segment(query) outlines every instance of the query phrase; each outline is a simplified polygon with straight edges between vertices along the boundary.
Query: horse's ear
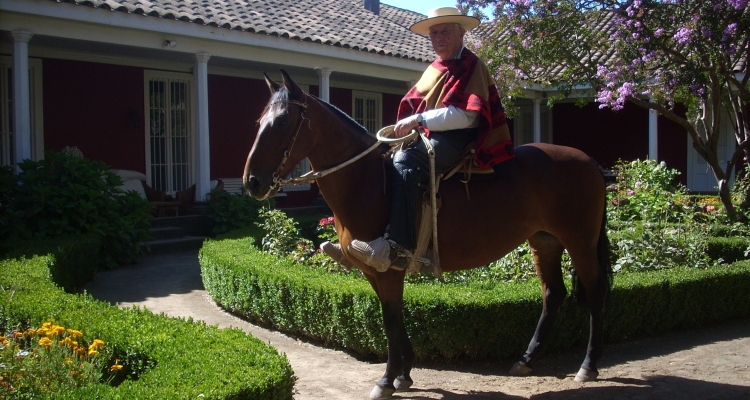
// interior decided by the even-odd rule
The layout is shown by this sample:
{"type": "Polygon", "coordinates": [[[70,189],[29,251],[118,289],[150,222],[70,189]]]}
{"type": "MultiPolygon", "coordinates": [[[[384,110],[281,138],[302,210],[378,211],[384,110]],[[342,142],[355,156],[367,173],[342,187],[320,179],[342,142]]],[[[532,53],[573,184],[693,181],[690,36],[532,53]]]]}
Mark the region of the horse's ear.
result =
{"type": "Polygon", "coordinates": [[[284,85],[293,97],[300,97],[302,94],[302,90],[283,69],[280,69],[282,76],[284,85]]]}
{"type": "Polygon", "coordinates": [[[263,74],[265,78],[265,80],[272,94],[276,92],[277,92],[281,85],[277,83],[268,77],[265,72],[263,74]]]}

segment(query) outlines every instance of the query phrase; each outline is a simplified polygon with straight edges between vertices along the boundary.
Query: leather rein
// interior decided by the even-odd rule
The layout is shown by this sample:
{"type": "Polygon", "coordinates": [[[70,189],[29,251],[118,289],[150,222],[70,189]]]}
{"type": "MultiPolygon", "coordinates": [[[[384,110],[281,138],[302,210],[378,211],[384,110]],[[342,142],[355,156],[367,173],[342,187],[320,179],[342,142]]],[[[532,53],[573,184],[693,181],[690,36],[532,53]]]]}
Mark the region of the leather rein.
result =
{"type": "Polygon", "coordinates": [[[301,107],[300,118],[295,133],[292,138],[288,148],[285,152],[278,167],[272,176],[272,180],[273,184],[271,189],[278,189],[283,185],[294,185],[307,184],[312,182],[327,175],[337,171],[355,162],[371,152],[379,146],[382,142],[378,141],[366,150],[350,159],[334,167],[318,172],[311,171],[299,177],[288,179],[280,179],[280,173],[284,167],[291,153],[298,136],[304,120],[307,120],[309,126],[310,120],[306,113],[308,105],[304,102],[300,102],[295,100],[288,100],[289,103],[301,107]]]}

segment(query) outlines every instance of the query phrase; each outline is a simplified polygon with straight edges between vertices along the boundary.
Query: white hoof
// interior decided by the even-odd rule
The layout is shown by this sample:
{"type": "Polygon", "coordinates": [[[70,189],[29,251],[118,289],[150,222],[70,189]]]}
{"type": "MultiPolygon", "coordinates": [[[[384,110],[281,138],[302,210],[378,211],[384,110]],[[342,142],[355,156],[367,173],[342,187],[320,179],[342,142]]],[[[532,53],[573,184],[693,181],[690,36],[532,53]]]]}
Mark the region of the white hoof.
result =
{"type": "Polygon", "coordinates": [[[518,362],[512,366],[512,367],[508,373],[512,376],[519,376],[521,377],[530,375],[533,369],[529,367],[518,362]]]}
{"type": "Polygon", "coordinates": [[[578,372],[574,379],[577,382],[583,382],[594,381],[596,380],[598,376],[598,372],[581,368],[578,372]]]}
{"type": "Polygon", "coordinates": [[[396,391],[400,391],[400,392],[409,390],[413,384],[413,381],[409,380],[402,380],[397,378],[394,382],[394,386],[396,389],[396,391]]]}
{"type": "Polygon", "coordinates": [[[393,394],[397,390],[389,388],[384,388],[377,385],[371,390],[370,396],[370,400],[382,400],[391,399],[393,394]]]}

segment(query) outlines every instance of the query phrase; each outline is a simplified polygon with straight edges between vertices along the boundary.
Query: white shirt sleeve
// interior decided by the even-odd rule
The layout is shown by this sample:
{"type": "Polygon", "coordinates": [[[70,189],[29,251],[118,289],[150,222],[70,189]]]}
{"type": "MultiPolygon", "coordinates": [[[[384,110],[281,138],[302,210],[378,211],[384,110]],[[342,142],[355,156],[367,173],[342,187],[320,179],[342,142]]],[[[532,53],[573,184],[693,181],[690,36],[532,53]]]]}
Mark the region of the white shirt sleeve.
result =
{"type": "Polygon", "coordinates": [[[423,119],[423,125],[430,130],[441,131],[478,127],[479,123],[478,112],[459,109],[453,106],[449,106],[444,108],[429,110],[422,113],[423,119]]]}

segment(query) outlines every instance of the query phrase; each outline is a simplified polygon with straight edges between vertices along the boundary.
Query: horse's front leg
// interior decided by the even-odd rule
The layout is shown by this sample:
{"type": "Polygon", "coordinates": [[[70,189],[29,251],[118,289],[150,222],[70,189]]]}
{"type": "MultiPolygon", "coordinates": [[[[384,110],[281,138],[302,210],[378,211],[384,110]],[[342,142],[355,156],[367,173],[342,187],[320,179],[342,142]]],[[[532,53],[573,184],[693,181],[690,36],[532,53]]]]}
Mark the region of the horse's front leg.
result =
{"type": "Polygon", "coordinates": [[[371,392],[370,399],[389,399],[396,390],[408,390],[413,382],[410,376],[415,356],[403,322],[403,300],[404,272],[392,270],[376,274],[372,279],[368,278],[375,289],[381,303],[383,318],[383,324],[387,340],[388,356],[386,371],[371,392]]]}

